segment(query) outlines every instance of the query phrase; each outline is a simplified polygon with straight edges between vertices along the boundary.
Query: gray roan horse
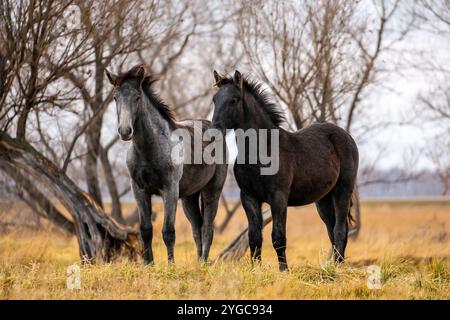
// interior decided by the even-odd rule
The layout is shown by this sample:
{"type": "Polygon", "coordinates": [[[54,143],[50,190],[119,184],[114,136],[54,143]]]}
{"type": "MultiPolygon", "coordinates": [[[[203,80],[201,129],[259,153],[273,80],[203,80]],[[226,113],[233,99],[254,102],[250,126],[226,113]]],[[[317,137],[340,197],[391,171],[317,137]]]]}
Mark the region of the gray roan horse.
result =
{"type": "MultiPolygon", "coordinates": [[[[288,269],[285,253],[286,241],[286,219],[287,206],[300,206],[315,202],[320,216],[326,225],[331,244],[334,249],[334,259],[339,262],[343,260],[347,241],[348,221],[351,217],[350,212],[351,198],[354,188],[358,166],[358,149],[352,137],[344,130],[335,125],[328,123],[315,124],[294,133],[283,130],[280,126],[284,119],[280,108],[271,102],[269,96],[261,90],[261,85],[247,80],[237,70],[233,78],[223,77],[214,71],[215,82],[219,89],[213,99],[215,106],[213,118],[213,126],[220,129],[266,129],[268,133],[278,129],[279,137],[279,171],[273,175],[261,175],[260,170],[263,165],[259,158],[256,164],[246,163],[234,165],[234,171],[237,182],[241,190],[241,200],[247,216],[249,225],[249,243],[253,260],[261,260],[262,232],[261,204],[266,201],[271,207],[273,222],[272,241],[278,257],[280,270],[288,269]]],[[[244,144],[238,144],[238,155],[243,152],[247,159],[249,147],[244,144]]],[[[271,145],[267,145],[265,150],[271,150],[271,145]]],[[[270,144],[271,139],[267,139],[266,143],[270,144]]]]}
{"type": "MultiPolygon", "coordinates": [[[[175,223],[177,200],[181,198],[185,213],[192,226],[193,235],[196,245],[198,257],[207,260],[213,237],[213,223],[227,172],[227,164],[188,164],[178,163],[171,158],[171,150],[177,142],[170,139],[172,131],[178,128],[184,128],[193,134],[192,121],[176,122],[172,112],[153,90],[152,85],[156,80],[151,75],[147,75],[144,65],[138,65],[124,73],[116,75],[106,71],[108,79],[115,88],[114,98],[116,102],[118,121],[118,132],[122,140],[132,141],[127,156],[127,165],[130,173],[132,187],[139,211],[141,236],[144,244],[144,252],[143,256],[145,263],[153,263],[152,242],[153,233],[151,215],[152,215],[151,196],[158,195],[162,197],[164,204],[164,220],[162,234],[167,250],[169,263],[174,261],[175,223]]],[[[211,125],[208,121],[203,120],[203,130],[211,125]]]]}

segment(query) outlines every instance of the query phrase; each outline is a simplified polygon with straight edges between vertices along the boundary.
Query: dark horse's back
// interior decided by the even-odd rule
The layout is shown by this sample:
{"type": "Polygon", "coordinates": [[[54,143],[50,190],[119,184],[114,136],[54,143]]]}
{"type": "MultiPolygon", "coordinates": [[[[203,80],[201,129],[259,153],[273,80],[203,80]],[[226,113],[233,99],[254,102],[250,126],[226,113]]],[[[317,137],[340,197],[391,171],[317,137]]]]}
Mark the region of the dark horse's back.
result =
{"type": "Polygon", "coordinates": [[[359,159],[358,148],[353,138],[343,129],[331,123],[316,123],[308,127],[300,130],[294,133],[284,132],[286,134],[280,136],[280,153],[287,153],[292,160],[287,169],[289,175],[293,176],[290,192],[288,205],[292,206],[303,205],[318,201],[334,189],[346,189],[342,192],[352,192],[355,185],[359,159]]]}

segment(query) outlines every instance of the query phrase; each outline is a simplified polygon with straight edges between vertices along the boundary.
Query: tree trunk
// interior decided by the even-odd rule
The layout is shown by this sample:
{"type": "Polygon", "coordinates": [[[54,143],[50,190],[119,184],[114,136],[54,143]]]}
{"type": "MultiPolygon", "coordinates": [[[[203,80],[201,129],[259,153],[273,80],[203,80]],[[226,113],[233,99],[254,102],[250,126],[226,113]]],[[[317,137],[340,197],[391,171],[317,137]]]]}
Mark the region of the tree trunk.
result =
{"type": "Polygon", "coordinates": [[[108,156],[108,152],[100,145],[100,159],[103,169],[106,183],[109,193],[111,197],[111,205],[112,207],[111,216],[117,221],[123,224],[124,220],[122,214],[120,198],[115,179],[114,180],[113,170],[109,161],[108,156]]]}
{"type": "Polygon", "coordinates": [[[72,216],[79,246],[80,257],[84,261],[101,263],[108,262],[124,255],[130,258],[136,258],[141,250],[141,244],[139,240],[139,233],[135,230],[121,225],[105,214],[101,207],[96,204],[90,196],[77,187],[75,183],[46,158],[26,142],[13,139],[4,133],[0,133],[0,158],[18,169],[26,171],[52,192],[72,216]]]}
{"type": "MultiPolygon", "coordinates": [[[[100,115],[100,117],[94,121],[86,133],[86,139],[88,151],[85,163],[85,167],[86,179],[89,193],[93,198],[96,203],[103,207],[102,195],[98,177],[98,161],[101,150],[101,144],[100,140],[103,115],[100,115]]],[[[104,69],[102,62],[102,49],[100,44],[102,40],[98,39],[94,33],[95,51],[95,88],[93,102],[90,106],[94,113],[98,111],[103,104],[103,91],[104,69]]]]}
{"type": "Polygon", "coordinates": [[[75,230],[73,222],[66,218],[52,203],[33,183],[29,178],[13,167],[8,163],[4,161],[0,161],[0,169],[13,179],[20,188],[24,190],[25,194],[23,199],[31,208],[34,211],[39,215],[49,220],[67,235],[71,235],[75,234],[75,230]]]}
{"type": "Polygon", "coordinates": [[[94,121],[91,126],[86,133],[86,142],[88,150],[85,161],[85,172],[88,192],[91,196],[95,202],[103,208],[103,204],[101,190],[98,178],[98,158],[100,145],[100,141],[101,119],[99,119],[94,121]]]}

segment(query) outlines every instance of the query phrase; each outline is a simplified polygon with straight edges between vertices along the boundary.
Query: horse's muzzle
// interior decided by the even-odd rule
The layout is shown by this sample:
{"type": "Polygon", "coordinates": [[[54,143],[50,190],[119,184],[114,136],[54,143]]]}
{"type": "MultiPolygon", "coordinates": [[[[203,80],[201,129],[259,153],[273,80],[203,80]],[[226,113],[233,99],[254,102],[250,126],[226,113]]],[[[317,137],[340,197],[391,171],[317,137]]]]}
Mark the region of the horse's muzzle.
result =
{"type": "Polygon", "coordinates": [[[131,139],[133,135],[133,129],[130,127],[124,127],[126,128],[119,127],[118,129],[118,133],[122,141],[127,141],[131,140],[131,139]]]}

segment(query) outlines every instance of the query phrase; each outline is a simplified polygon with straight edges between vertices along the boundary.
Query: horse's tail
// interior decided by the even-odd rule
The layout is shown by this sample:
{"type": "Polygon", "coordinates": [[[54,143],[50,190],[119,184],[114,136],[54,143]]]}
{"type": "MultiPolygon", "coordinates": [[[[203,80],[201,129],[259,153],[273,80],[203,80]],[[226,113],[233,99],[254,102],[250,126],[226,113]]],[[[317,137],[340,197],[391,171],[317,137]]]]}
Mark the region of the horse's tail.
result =
{"type": "Polygon", "coordinates": [[[350,206],[347,217],[347,221],[349,225],[349,226],[353,226],[355,221],[355,219],[352,214],[352,212],[351,214],[352,208],[357,200],[356,197],[356,188],[354,188],[350,201],[350,206]]]}

